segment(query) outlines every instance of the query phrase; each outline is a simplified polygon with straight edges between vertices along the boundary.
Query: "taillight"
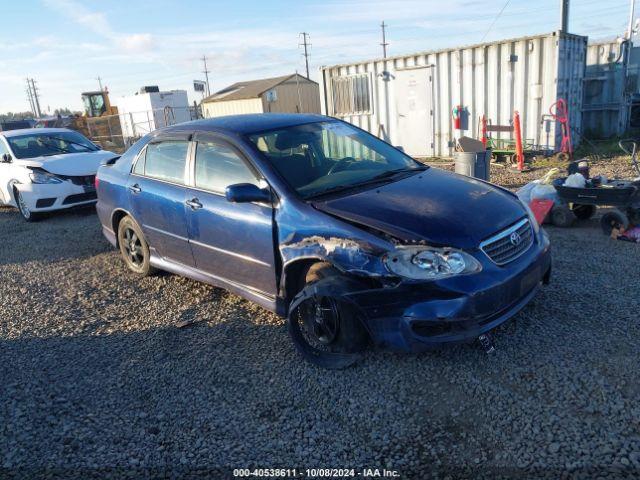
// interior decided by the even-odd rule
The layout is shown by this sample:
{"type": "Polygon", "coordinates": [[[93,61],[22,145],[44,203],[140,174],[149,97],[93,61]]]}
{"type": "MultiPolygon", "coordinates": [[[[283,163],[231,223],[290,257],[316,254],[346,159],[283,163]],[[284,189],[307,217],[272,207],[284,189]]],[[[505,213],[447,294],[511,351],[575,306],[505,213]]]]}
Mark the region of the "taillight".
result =
{"type": "Polygon", "coordinates": [[[99,181],[98,177],[96,176],[94,180],[94,186],[96,190],[98,189],[99,181]]]}

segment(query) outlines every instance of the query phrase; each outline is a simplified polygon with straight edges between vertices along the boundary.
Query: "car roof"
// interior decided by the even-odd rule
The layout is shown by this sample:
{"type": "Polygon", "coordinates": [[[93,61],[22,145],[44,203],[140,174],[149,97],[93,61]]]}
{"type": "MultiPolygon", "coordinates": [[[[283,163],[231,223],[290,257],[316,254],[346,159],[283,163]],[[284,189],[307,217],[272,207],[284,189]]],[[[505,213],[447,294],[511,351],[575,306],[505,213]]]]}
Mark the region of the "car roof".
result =
{"type": "Polygon", "coordinates": [[[185,130],[214,131],[239,134],[247,134],[299,125],[324,121],[336,121],[333,118],[316,114],[295,114],[266,113],[262,114],[252,114],[234,115],[193,121],[179,124],[162,129],[163,132],[167,132],[185,130]]]}
{"type": "Polygon", "coordinates": [[[17,136],[32,134],[37,134],[60,133],[72,131],[72,130],[64,128],[30,128],[28,129],[19,129],[0,132],[0,136],[1,135],[7,138],[17,136]]]}

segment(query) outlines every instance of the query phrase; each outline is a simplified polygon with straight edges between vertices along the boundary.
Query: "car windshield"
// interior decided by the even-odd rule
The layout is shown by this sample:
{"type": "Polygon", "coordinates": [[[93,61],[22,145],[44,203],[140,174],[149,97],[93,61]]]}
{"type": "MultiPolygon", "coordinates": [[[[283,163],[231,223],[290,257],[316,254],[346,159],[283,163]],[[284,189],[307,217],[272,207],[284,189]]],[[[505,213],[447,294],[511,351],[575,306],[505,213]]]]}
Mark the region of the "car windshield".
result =
{"type": "Polygon", "coordinates": [[[427,168],[400,151],[370,134],[339,121],[329,121],[301,125],[250,135],[249,138],[286,181],[293,188],[305,199],[346,191],[365,185],[388,181],[427,168]]]}
{"type": "Polygon", "coordinates": [[[60,132],[47,132],[8,137],[7,140],[16,158],[21,159],[25,159],[46,156],[85,152],[98,150],[98,147],[78,132],[69,131],[67,132],[62,131],[60,132]]]}

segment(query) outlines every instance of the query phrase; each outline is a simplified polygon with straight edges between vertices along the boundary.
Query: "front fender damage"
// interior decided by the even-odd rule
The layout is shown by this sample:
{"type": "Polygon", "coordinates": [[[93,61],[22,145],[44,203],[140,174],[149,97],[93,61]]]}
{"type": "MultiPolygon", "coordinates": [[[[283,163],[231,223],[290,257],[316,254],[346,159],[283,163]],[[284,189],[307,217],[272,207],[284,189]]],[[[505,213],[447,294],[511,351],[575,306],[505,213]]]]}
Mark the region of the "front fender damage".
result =
{"type": "Polygon", "coordinates": [[[382,251],[376,251],[371,245],[352,239],[336,237],[326,237],[315,235],[283,243],[280,248],[283,264],[286,266],[297,260],[304,259],[316,259],[330,263],[342,272],[359,276],[374,277],[387,277],[391,275],[382,262],[382,251]]]}

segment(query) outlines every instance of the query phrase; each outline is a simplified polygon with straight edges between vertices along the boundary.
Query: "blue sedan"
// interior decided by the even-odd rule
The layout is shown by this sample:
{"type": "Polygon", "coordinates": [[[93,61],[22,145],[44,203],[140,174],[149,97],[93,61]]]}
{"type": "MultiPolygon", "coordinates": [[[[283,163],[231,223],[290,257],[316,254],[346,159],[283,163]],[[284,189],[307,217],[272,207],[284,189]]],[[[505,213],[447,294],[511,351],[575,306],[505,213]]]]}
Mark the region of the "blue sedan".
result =
{"type": "Polygon", "coordinates": [[[540,284],[548,282],[551,270],[550,242],[526,205],[506,190],[486,182],[427,167],[392,146],[348,123],[318,115],[265,114],[224,117],[181,124],[146,135],[118,159],[101,166],[97,176],[98,212],[105,237],[120,251],[128,269],[142,277],[160,269],[225,288],[287,318],[289,332],[298,351],[308,360],[330,369],[351,365],[370,344],[401,351],[419,351],[446,344],[476,340],[518,312],[532,299],[540,284]]]}

